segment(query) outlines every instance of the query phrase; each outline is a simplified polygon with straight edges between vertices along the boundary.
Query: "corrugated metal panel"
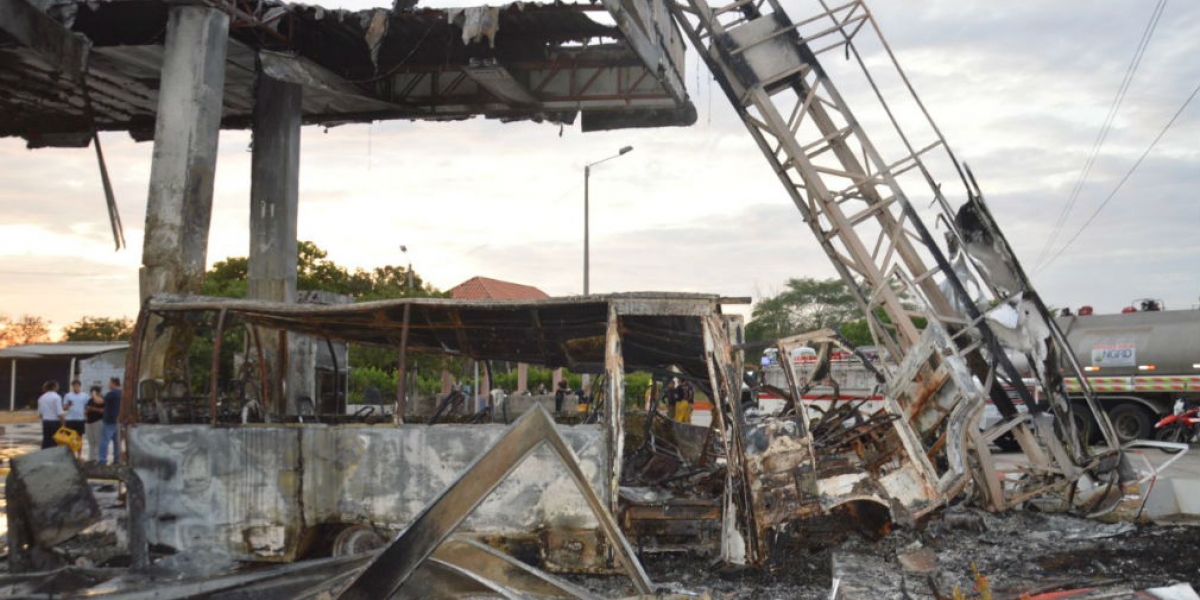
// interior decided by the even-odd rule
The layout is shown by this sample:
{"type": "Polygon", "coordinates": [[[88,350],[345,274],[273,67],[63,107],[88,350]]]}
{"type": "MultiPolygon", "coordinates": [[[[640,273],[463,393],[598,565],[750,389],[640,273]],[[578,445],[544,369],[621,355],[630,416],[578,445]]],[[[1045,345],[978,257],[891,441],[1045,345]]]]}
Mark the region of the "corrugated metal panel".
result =
{"type": "Polygon", "coordinates": [[[20,358],[66,356],[88,356],[116,350],[126,350],[129,346],[129,342],[64,342],[59,343],[31,344],[0,349],[0,358],[20,358]]]}

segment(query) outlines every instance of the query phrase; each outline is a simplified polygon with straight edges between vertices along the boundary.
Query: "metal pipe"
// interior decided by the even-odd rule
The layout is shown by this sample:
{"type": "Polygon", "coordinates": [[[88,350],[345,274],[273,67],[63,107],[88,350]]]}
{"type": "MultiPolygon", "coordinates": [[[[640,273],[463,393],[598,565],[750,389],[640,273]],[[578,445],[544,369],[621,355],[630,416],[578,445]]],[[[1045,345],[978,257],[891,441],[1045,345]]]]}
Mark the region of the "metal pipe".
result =
{"type": "Polygon", "coordinates": [[[397,375],[397,397],[393,420],[396,425],[404,423],[407,400],[407,386],[405,385],[407,377],[407,352],[408,336],[411,312],[411,303],[405,303],[403,313],[399,357],[399,367],[397,375]]]}
{"type": "Polygon", "coordinates": [[[222,348],[223,337],[225,320],[227,315],[227,309],[221,309],[218,315],[213,346],[212,359],[210,370],[210,421],[213,426],[217,423],[217,407],[220,363],[220,356],[222,348]]]}
{"type": "Polygon", "coordinates": [[[149,326],[150,312],[148,308],[149,300],[148,298],[138,316],[127,353],[126,366],[123,383],[125,388],[132,388],[132,392],[124,397],[120,408],[118,420],[123,426],[122,435],[126,434],[127,426],[134,423],[135,409],[131,407],[131,399],[135,405],[139,399],[140,391],[140,385],[141,353],[149,326]]]}
{"type": "Polygon", "coordinates": [[[17,371],[17,359],[13,357],[11,365],[10,388],[10,412],[15,411],[16,381],[17,371]]]}
{"type": "Polygon", "coordinates": [[[266,378],[266,364],[265,353],[262,346],[259,332],[257,327],[250,327],[251,339],[256,351],[258,362],[257,366],[259,382],[259,398],[263,416],[265,417],[270,406],[266,378]]]}
{"type": "Polygon", "coordinates": [[[619,157],[633,150],[632,146],[624,146],[619,150],[618,154],[610,156],[595,162],[585,165],[584,172],[584,254],[583,277],[583,295],[589,295],[589,275],[590,263],[589,248],[590,244],[589,219],[589,189],[590,173],[591,167],[599,164],[619,157]]]}

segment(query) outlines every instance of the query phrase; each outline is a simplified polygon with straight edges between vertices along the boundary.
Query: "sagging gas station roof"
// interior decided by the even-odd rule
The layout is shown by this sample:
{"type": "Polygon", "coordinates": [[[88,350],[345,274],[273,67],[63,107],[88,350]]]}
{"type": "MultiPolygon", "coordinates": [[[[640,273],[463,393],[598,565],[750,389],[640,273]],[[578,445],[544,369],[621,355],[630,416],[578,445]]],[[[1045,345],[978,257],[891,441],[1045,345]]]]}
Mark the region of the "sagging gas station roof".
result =
{"type": "MultiPolygon", "coordinates": [[[[683,87],[683,43],[664,6],[639,0],[608,0],[595,4],[514,4],[453,9],[422,9],[401,1],[393,9],[337,10],[274,1],[210,0],[231,15],[221,127],[249,128],[253,114],[256,73],[303,86],[303,122],[328,125],[391,119],[462,119],[477,115],[504,120],[530,120],[572,123],[579,114],[584,131],[643,126],[690,125],[696,115],[683,87]]],[[[170,2],[159,0],[0,0],[0,136],[23,136],[31,146],[86,146],[93,131],[128,131],[138,140],[153,138],[170,2]]]]}
{"type": "Polygon", "coordinates": [[[143,312],[173,321],[189,319],[197,313],[225,314],[226,321],[296,332],[330,340],[398,347],[407,327],[407,346],[412,351],[462,355],[474,358],[541,364],[553,367],[603,364],[610,313],[620,317],[620,336],[625,363],[630,368],[653,368],[672,364],[704,374],[704,344],[701,317],[721,313],[721,304],[748,303],[747,298],[724,298],[716,295],[655,292],[643,292],[513,301],[495,300],[472,301],[435,298],[397,299],[338,305],[289,304],[248,300],[161,295],[151,298],[143,312]],[[406,326],[405,307],[409,312],[406,326]]]}

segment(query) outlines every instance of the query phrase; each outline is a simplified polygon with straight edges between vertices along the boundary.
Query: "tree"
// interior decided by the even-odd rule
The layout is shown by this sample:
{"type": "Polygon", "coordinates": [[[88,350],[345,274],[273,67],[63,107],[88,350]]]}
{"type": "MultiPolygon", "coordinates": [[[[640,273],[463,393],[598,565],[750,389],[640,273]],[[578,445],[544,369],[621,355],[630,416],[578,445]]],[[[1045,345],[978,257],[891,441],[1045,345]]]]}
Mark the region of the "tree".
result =
{"type": "MultiPolygon", "coordinates": [[[[387,265],[369,270],[358,268],[350,270],[329,259],[327,252],[311,241],[299,241],[297,245],[297,290],[320,290],[349,296],[357,301],[410,297],[444,297],[448,295],[429,285],[414,271],[410,289],[408,269],[404,266],[387,265]]],[[[206,273],[202,288],[203,295],[236,298],[245,298],[248,290],[248,257],[229,257],[215,263],[206,273]]],[[[389,396],[395,393],[394,383],[398,360],[397,349],[354,344],[350,346],[350,363],[356,369],[373,369],[390,374],[393,382],[391,389],[382,391],[389,396]]],[[[448,357],[423,355],[409,352],[408,368],[423,375],[437,373],[456,360],[448,357]]],[[[211,350],[211,340],[203,339],[193,350],[194,371],[202,368],[211,350]]],[[[230,356],[237,343],[236,337],[230,337],[223,348],[230,356]]]]}
{"type": "Polygon", "coordinates": [[[860,307],[844,281],[837,279],[818,280],[811,278],[789,279],[784,291],[772,297],[762,299],[753,309],[751,322],[747,326],[747,338],[758,341],[777,339],[823,328],[828,328],[843,332],[855,345],[869,345],[871,341],[860,307]]]}
{"type": "Polygon", "coordinates": [[[216,262],[206,273],[201,292],[208,296],[243,298],[247,295],[248,279],[248,257],[230,257],[224,260],[216,262]]]}
{"type": "Polygon", "coordinates": [[[0,315],[0,347],[4,347],[29,344],[46,342],[50,341],[49,332],[49,322],[41,317],[25,314],[15,321],[4,315],[0,315]]]}
{"type": "Polygon", "coordinates": [[[85,316],[78,321],[64,327],[64,341],[126,341],[131,338],[134,324],[130,318],[117,318],[85,316]]]}
{"type": "MultiPolygon", "coordinates": [[[[320,290],[350,296],[356,300],[368,300],[403,297],[437,297],[446,295],[426,284],[418,274],[412,273],[413,284],[411,290],[408,285],[409,273],[405,266],[387,265],[369,270],[358,268],[352,271],[328,259],[328,253],[311,241],[299,241],[297,261],[297,290],[320,290]]],[[[213,296],[243,298],[247,295],[248,269],[248,259],[244,257],[230,257],[216,263],[207,271],[202,289],[203,294],[213,296]]]]}

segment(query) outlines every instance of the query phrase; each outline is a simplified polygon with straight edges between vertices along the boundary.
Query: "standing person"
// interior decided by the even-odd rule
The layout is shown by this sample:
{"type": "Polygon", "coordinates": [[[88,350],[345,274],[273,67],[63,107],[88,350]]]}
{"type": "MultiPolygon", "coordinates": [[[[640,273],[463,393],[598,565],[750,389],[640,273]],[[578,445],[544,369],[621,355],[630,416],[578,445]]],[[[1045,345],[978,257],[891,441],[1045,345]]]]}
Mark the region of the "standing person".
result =
{"type": "Polygon", "coordinates": [[[47,380],[42,387],[42,393],[38,400],[38,409],[42,422],[43,430],[42,449],[52,448],[57,445],[54,439],[54,435],[64,422],[65,416],[62,399],[58,393],[59,385],[56,380],[47,380]]]}
{"type": "Polygon", "coordinates": [[[555,394],[555,413],[557,414],[562,413],[564,401],[566,396],[569,392],[567,381],[565,380],[559,380],[555,394]]]}
{"type": "Polygon", "coordinates": [[[690,381],[683,379],[677,388],[677,401],[675,407],[675,420],[682,423],[690,423],[694,398],[694,389],[690,381]]]}
{"type": "Polygon", "coordinates": [[[102,421],[103,413],[103,399],[100,385],[90,387],[89,394],[90,396],[85,406],[85,417],[86,439],[88,450],[88,461],[97,462],[99,447],[101,443],[103,425],[102,421]]]}
{"type": "Polygon", "coordinates": [[[85,406],[90,397],[82,391],[80,380],[74,378],[71,382],[71,391],[63,396],[63,403],[66,426],[79,434],[79,439],[83,441],[85,433],[85,406]]]}
{"type": "Polygon", "coordinates": [[[677,400],[677,380],[674,377],[666,382],[666,384],[663,389],[662,400],[667,406],[667,410],[668,418],[670,418],[674,411],[674,407],[677,400]]]}
{"type": "Polygon", "coordinates": [[[117,435],[117,421],[120,410],[122,392],[119,378],[113,376],[108,383],[109,390],[103,398],[103,412],[102,417],[103,427],[98,459],[99,464],[108,464],[108,451],[111,443],[113,454],[113,465],[119,461],[119,441],[117,435]]]}

